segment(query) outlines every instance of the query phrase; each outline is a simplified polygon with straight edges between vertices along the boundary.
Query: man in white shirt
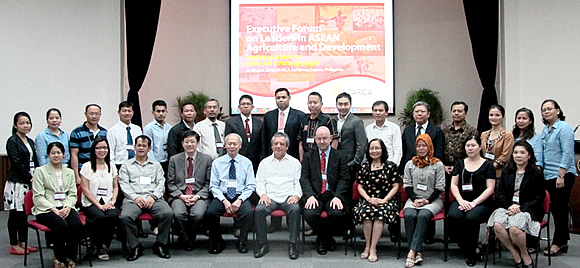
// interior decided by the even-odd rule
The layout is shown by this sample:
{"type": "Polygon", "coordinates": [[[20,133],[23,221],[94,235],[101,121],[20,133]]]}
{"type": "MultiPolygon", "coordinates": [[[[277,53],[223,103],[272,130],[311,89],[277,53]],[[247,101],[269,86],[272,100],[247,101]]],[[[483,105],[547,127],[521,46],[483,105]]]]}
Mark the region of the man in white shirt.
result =
{"type": "Polygon", "coordinates": [[[301,164],[297,159],[287,154],[290,141],[288,135],[282,132],[276,132],[271,140],[273,154],[262,160],[259,166],[256,178],[257,187],[256,192],[260,199],[255,209],[256,227],[258,239],[258,245],[254,252],[256,258],[262,258],[269,250],[267,243],[267,226],[266,217],[273,211],[277,209],[285,210],[287,216],[290,232],[289,238],[290,242],[288,252],[289,258],[294,260],[298,258],[298,253],[296,245],[300,223],[300,209],[299,202],[302,192],[300,183],[301,169],[301,164]]]}
{"type": "Polygon", "coordinates": [[[127,160],[135,157],[134,139],[142,134],[142,131],[140,127],[130,122],[134,114],[132,102],[124,101],[119,104],[118,108],[119,122],[110,128],[107,134],[107,139],[109,143],[111,161],[114,162],[118,170],[120,170],[121,165],[127,160]]]}
{"type": "Polygon", "coordinates": [[[200,135],[200,144],[198,148],[198,151],[208,155],[212,158],[212,160],[224,155],[225,154],[224,141],[225,123],[217,119],[220,109],[218,100],[214,99],[210,99],[206,101],[204,111],[206,119],[197,123],[193,128],[194,131],[200,135]]]}
{"type": "Polygon", "coordinates": [[[388,105],[385,101],[379,100],[372,105],[373,116],[376,121],[368,125],[365,129],[367,140],[369,141],[375,138],[380,138],[384,142],[388,152],[388,160],[395,163],[399,166],[402,155],[402,143],[400,127],[386,119],[388,112],[388,105]]]}
{"type": "Polygon", "coordinates": [[[143,134],[149,136],[152,140],[152,150],[148,153],[148,157],[153,159],[155,161],[159,162],[162,166],[165,174],[167,174],[168,165],[167,142],[169,132],[172,127],[169,123],[165,122],[166,117],[167,113],[167,103],[163,100],[157,100],[152,103],[152,113],[154,120],[152,121],[143,128],[143,134]]]}

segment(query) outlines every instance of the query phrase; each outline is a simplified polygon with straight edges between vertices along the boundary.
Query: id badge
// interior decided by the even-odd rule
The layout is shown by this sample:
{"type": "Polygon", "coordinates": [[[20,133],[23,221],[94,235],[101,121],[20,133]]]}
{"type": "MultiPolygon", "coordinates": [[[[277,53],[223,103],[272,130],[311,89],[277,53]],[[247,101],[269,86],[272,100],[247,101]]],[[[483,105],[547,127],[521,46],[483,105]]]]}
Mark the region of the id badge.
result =
{"type": "Polygon", "coordinates": [[[107,189],[108,188],[98,188],[97,191],[97,195],[100,196],[106,196],[108,192],[107,189]]]}
{"type": "Polygon", "coordinates": [[[216,147],[219,148],[223,148],[224,146],[223,142],[216,142],[216,147]]]}
{"type": "Polygon", "coordinates": [[[278,129],[277,131],[281,133],[284,133],[284,129],[278,129]]]}
{"type": "Polygon", "coordinates": [[[485,156],[485,158],[493,161],[494,159],[495,161],[495,155],[490,153],[486,153],[485,156]]]}
{"type": "Polygon", "coordinates": [[[307,138],[306,142],[308,143],[306,144],[314,144],[314,138],[307,138]]]}
{"type": "Polygon", "coordinates": [[[322,176],[322,180],[327,180],[327,174],[321,174],[322,176]]]}
{"type": "Polygon", "coordinates": [[[151,185],[151,177],[140,176],[142,177],[139,178],[139,183],[142,185],[151,185]]]}
{"type": "Polygon", "coordinates": [[[418,183],[417,185],[417,189],[421,191],[425,191],[423,192],[427,191],[427,186],[426,184],[418,183]]]}
{"type": "Polygon", "coordinates": [[[65,200],[66,196],[66,194],[64,193],[54,193],[54,200],[58,201],[62,201],[65,200]]]}
{"type": "Polygon", "coordinates": [[[519,196],[513,196],[512,201],[514,204],[519,204],[519,196]]]}
{"type": "Polygon", "coordinates": [[[134,145],[131,145],[127,144],[126,146],[126,150],[133,151],[134,151],[134,145]]]}
{"type": "Polygon", "coordinates": [[[193,184],[195,182],[195,178],[187,178],[185,181],[186,184],[193,184]]]}
{"type": "Polygon", "coordinates": [[[465,192],[469,192],[473,191],[473,185],[471,184],[463,184],[462,186],[462,190],[465,192]]]}
{"type": "Polygon", "coordinates": [[[228,180],[227,184],[227,188],[237,188],[237,180],[228,180]]]}

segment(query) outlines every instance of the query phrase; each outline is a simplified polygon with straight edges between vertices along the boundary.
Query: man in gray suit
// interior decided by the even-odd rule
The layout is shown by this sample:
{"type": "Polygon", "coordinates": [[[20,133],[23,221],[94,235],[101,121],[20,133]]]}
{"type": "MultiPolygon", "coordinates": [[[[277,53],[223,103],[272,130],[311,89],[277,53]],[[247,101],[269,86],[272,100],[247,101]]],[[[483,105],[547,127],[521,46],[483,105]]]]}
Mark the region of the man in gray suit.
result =
{"type": "Polygon", "coordinates": [[[181,142],[185,152],[174,155],[170,160],[168,171],[167,187],[169,196],[169,203],[173,211],[173,215],[181,230],[180,240],[184,242],[184,246],[185,250],[189,251],[193,250],[196,233],[195,229],[201,221],[207,209],[207,205],[206,201],[209,196],[209,184],[211,173],[211,157],[196,150],[199,144],[200,135],[192,130],[188,130],[182,135],[181,142]]]}
{"type": "Polygon", "coordinates": [[[352,184],[354,181],[354,174],[358,169],[364,156],[367,140],[363,121],[358,117],[350,113],[352,102],[352,98],[347,92],[342,92],[336,98],[336,106],[339,112],[337,116],[333,116],[335,121],[336,119],[339,136],[338,150],[345,154],[348,161],[349,170],[351,174],[350,181],[352,184]]]}

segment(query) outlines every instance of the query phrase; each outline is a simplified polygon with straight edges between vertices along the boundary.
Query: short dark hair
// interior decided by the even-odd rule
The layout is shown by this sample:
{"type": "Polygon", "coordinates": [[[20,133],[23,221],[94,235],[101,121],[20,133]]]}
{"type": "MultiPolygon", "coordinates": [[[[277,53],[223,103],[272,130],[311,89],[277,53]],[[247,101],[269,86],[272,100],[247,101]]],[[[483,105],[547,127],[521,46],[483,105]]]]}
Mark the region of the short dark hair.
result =
{"type": "Polygon", "coordinates": [[[17,113],[14,115],[13,121],[12,134],[15,134],[17,131],[15,125],[16,127],[19,118],[22,117],[27,117],[29,120],[32,128],[32,121],[30,115],[26,112],[22,111],[17,113]]]}
{"type": "Polygon", "coordinates": [[[214,98],[211,98],[207,100],[206,101],[204,104],[204,106],[207,106],[207,103],[215,101],[218,105],[219,108],[219,102],[218,100],[214,98]]]}
{"type": "Polygon", "coordinates": [[[148,147],[150,147],[152,143],[151,138],[146,135],[141,135],[135,138],[135,144],[137,144],[137,142],[139,139],[143,140],[147,140],[146,141],[148,145],[148,147]]]}
{"type": "MultiPolygon", "coordinates": [[[[565,117],[563,112],[559,105],[555,100],[551,99],[547,99],[542,102],[542,104],[540,108],[546,103],[548,102],[552,102],[553,103],[555,108],[560,110],[560,114],[559,112],[558,117],[561,121],[565,121],[565,117]]],[[[544,119],[542,119],[542,121],[545,125],[550,124],[544,119]]]]}
{"type": "Polygon", "coordinates": [[[380,144],[382,150],[381,159],[381,163],[387,163],[388,161],[388,152],[386,146],[383,141],[379,138],[374,138],[367,143],[365,153],[366,151],[366,158],[369,163],[373,162],[372,161],[372,159],[370,155],[370,144],[375,141],[378,141],[380,144]]]}
{"type": "Polygon", "coordinates": [[[64,155],[66,152],[64,146],[61,142],[57,141],[53,142],[52,142],[47,145],[47,155],[49,155],[53,147],[57,147],[61,152],[64,155]]]}
{"type": "Polygon", "coordinates": [[[521,107],[523,108],[518,109],[515,114],[515,118],[516,124],[514,124],[512,132],[512,133],[515,139],[521,136],[524,140],[530,139],[535,135],[534,118],[533,112],[529,109],[525,107],[521,107]],[[520,129],[517,125],[517,115],[522,112],[526,112],[530,120],[530,125],[525,129],[520,129]]]}
{"type": "Polygon", "coordinates": [[[336,101],[337,103],[340,98],[347,98],[351,104],[352,102],[352,100],[351,95],[345,92],[341,92],[343,93],[338,94],[336,98],[336,101]]]}
{"type": "MultiPolygon", "coordinates": [[[[466,138],[463,142],[463,148],[462,146],[463,153],[462,157],[464,158],[467,157],[465,147],[468,141],[473,140],[475,140],[477,144],[481,147],[482,147],[482,141],[480,135],[471,135],[467,137],[466,138]]],[[[482,151],[481,148],[479,153],[482,158],[483,156],[483,149],[482,151]]]]}
{"type": "Polygon", "coordinates": [[[386,111],[388,112],[389,108],[388,104],[384,101],[383,100],[379,100],[379,101],[374,102],[371,108],[375,108],[374,107],[379,105],[383,105],[386,111]]]}
{"type": "Polygon", "coordinates": [[[155,100],[152,104],[152,111],[155,111],[155,107],[158,106],[162,106],[166,108],[167,108],[167,103],[163,100],[155,100]]]}
{"type": "Polygon", "coordinates": [[[290,96],[290,91],[286,88],[279,88],[275,90],[275,95],[278,94],[278,93],[283,91],[287,93],[288,96],[290,96]]]}
{"type": "Polygon", "coordinates": [[[50,108],[46,113],[46,118],[48,121],[50,113],[53,112],[57,112],[60,118],[61,117],[62,119],[61,111],[59,109],[55,108],[50,108]]]}
{"type": "Polygon", "coordinates": [[[180,112],[183,112],[183,108],[188,105],[192,105],[194,108],[195,111],[196,109],[195,105],[191,102],[186,102],[182,104],[180,108],[180,112]]]}
{"type": "Polygon", "coordinates": [[[118,111],[119,111],[123,108],[131,108],[133,107],[133,103],[129,101],[121,101],[123,102],[119,103],[118,107],[118,111]]]}
{"type": "Polygon", "coordinates": [[[252,104],[253,104],[253,97],[251,95],[245,94],[243,95],[239,98],[239,104],[241,104],[241,101],[244,99],[249,99],[252,104]]]}
{"type": "Polygon", "coordinates": [[[317,92],[314,91],[312,92],[308,95],[308,97],[313,96],[317,96],[322,103],[322,98],[321,94],[320,94],[317,92]]]}
{"type": "Polygon", "coordinates": [[[502,117],[505,117],[505,108],[502,106],[498,104],[494,104],[489,107],[488,112],[492,110],[493,109],[498,109],[502,115],[502,117]]]}
{"type": "Polygon", "coordinates": [[[96,148],[97,144],[101,142],[105,142],[107,146],[108,150],[107,155],[106,155],[104,160],[109,172],[110,172],[111,167],[109,166],[111,165],[110,160],[110,147],[108,141],[105,137],[99,136],[97,136],[93,142],[90,149],[90,158],[91,168],[93,172],[97,172],[96,152],[96,148]]]}
{"type": "Polygon", "coordinates": [[[100,109],[98,110],[102,110],[101,106],[97,104],[93,103],[89,104],[88,103],[85,107],[85,112],[89,111],[88,110],[88,108],[92,107],[90,106],[94,106],[96,107],[100,109]]]}
{"type": "Polygon", "coordinates": [[[191,137],[193,136],[199,143],[200,139],[200,135],[196,132],[192,130],[188,130],[182,134],[181,137],[181,142],[183,142],[186,138],[191,137]]]}
{"type": "Polygon", "coordinates": [[[454,101],[452,104],[450,109],[452,110],[453,109],[452,107],[456,105],[462,105],[464,106],[464,110],[466,114],[468,111],[468,106],[465,102],[461,101],[454,101]]]}

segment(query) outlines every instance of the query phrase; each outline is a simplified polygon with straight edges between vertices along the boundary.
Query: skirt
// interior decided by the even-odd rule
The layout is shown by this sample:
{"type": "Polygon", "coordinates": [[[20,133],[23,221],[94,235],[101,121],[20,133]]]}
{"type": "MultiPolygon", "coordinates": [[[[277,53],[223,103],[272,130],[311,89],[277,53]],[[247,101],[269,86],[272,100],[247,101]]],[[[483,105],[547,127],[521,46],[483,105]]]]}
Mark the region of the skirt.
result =
{"type": "Polygon", "coordinates": [[[30,190],[29,184],[24,184],[16,182],[8,181],[5,184],[3,201],[4,203],[4,210],[11,210],[24,211],[24,201],[26,193],[30,190]]]}
{"type": "Polygon", "coordinates": [[[533,221],[530,214],[526,212],[521,212],[514,215],[510,216],[506,214],[507,210],[503,208],[498,208],[493,212],[488,221],[487,226],[492,227],[496,223],[500,224],[507,229],[511,227],[515,227],[520,229],[526,233],[531,235],[535,237],[538,237],[540,230],[540,226],[539,222],[533,221]]]}

